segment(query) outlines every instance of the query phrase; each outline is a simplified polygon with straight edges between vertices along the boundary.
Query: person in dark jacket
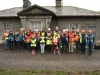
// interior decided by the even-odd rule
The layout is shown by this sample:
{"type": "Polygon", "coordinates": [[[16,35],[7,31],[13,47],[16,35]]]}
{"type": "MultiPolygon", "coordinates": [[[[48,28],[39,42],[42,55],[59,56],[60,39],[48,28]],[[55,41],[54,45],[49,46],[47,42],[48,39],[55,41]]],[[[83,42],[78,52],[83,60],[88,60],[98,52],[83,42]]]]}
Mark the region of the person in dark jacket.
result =
{"type": "Polygon", "coordinates": [[[86,35],[85,30],[82,30],[82,33],[80,35],[80,41],[81,49],[81,53],[85,54],[85,49],[86,51],[85,47],[86,49],[87,39],[87,33],[86,35]]]}
{"type": "Polygon", "coordinates": [[[14,36],[12,31],[10,31],[9,36],[9,42],[10,50],[14,50],[14,36]]]}
{"type": "Polygon", "coordinates": [[[67,45],[68,39],[66,36],[66,30],[64,29],[61,37],[62,45],[62,53],[65,53],[63,52],[67,53],[68,51],[67,47],[68,49],[67,45]],[[65,48],[65,52],[64,50],[65,48]]]}
{"type": "Polygon", "coordinates": [[[88,33],[88,55],[91,55],[93,50],[93,47],[95,39],[93,33],[92,35],[92,30],[89,30],[88,33]]]}

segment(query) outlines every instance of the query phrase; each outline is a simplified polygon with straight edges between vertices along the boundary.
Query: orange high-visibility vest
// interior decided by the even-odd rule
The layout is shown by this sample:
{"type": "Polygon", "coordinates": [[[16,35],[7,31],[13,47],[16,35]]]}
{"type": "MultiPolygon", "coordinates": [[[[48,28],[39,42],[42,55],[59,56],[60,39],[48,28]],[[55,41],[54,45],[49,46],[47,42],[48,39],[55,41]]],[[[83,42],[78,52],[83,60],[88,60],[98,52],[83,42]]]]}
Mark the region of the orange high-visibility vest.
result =
{"type": "Polygon", "coordinates": [[[75,40],[75,38],[74,33],[69,33],[69,42],[74,42],[75,40]]]}

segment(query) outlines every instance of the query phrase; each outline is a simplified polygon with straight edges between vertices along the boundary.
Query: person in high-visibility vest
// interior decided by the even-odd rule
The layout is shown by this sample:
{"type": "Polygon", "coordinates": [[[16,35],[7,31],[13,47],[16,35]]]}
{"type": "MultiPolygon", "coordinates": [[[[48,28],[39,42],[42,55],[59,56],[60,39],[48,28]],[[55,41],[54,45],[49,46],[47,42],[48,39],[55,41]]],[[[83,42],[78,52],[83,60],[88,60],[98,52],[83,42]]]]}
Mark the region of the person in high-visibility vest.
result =
{"type": "Polygon", "coordinates": [[[93,46],[95,41],[94,34],[93,36],[92,30],[88,30],[88,55],[91,55],[93,50],[93,46]]]}
{"type": "Polygon", "coordinates": [[[47,53],[51,53],[52,52],[51,48],[52,50],[52,37],[50,32],[48,32],[46,38],[46,45],[47,53]]]}
{"type": "Polygon", "coordinates": [[[26,38],[27,50],[31,51],[30,50],[30,45],[31,39],[29,31],[26,36],[26,38]]]}
{"type": "Polygon", "coordinates": [[[70,29],[69,34],[69,52],[73,53],[73,48],[75,40],[75,34],[74,34],[72,29],[70,29]]]}
{"type": "Polygon", "coordinates": [[[35,54],[36,46],[36,40],[35,36],[32,36],[31,43],[32,54],[35,54]]]}
{"type": "Polygon", "coordinates": [[[79,52],[80,48],[80,38],[79,40],[80,33],[78,28],[75,33],[75,42],[77,54],[79,52]]]}
{"type": "Polygon", "coordinates": [[[59,39],[56,32],[55,34],[54,32],[54,35],[52,39],[52,41],[54,49],[54,53],[55,55],[57,51],[60,56],[60,52],[58,47],[59,39]]]}
{"type": "Polygon", "coordinates": [[[4,33],[5,43],[5,50],[9,49],[9,42],[8,38],[9,34],[9,31],[7,31],[4,33]]]}
{"type": "Polygon", "coordinates": [[[87,39],[87,33],[86,35],[85,30],[82,30],[80,35],[80,39],[81,51],[82,54],[85,54],[85,49],[86,51],[85,47],[86,49],[87,39]]]}
{"type": "Polygon", "coordinates": [[[40,41],[41,53],[44,54],[45,46],[45,39],[46,41],[45,34],[43,33],[41,33],[40,41]]]}

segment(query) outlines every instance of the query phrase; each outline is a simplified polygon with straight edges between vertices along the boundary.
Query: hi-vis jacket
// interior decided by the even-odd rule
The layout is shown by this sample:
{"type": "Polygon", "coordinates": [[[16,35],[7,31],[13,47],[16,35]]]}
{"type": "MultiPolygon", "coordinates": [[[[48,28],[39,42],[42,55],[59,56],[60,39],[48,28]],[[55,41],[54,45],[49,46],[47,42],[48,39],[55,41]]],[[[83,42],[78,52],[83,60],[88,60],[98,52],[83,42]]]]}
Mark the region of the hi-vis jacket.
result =
{"type": "Polygon", "coordinates": [[[59,40],[59,38],[57,37],[53,37],[52,39],[52,43],[55,44],[55,43],[58,44],[59,40]]]}
{"type": "Polygon", "coordinates": [[[31,47],[36,47],[36,39],[31,39],[31,47]]]}
{"type": "Polygon", "coordinates": [[[4,33],[4,36],[5,40],[9,40],[8,39],[9,34],[8,33],[4,33]]]}
{"type": "Polygon", "coordinates": [[[80,43],[87,43],[87,34],[80,34],[80,43]],[[84,38],[84,39],[83,40],[83,38],[84,38]]]}
{"type": "Polygon", "coordinates": [[[46,39],[46,45],[52,45],[52,36],[47,36],[46,39]]]}
{"type": "Polygon", "coordinates": [[[45,44],[45,37],[40,37],[40,44],[45,44]]]}

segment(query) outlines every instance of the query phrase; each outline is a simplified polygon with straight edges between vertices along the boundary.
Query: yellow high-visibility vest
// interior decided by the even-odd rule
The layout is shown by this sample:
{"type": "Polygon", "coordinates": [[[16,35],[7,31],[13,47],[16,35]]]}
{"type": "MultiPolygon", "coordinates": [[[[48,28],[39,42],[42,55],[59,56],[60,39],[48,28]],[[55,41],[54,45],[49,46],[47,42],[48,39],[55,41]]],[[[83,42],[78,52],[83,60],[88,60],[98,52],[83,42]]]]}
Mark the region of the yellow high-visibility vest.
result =
{"type": "Polygon", "coordinates": [[[36,47],[36,39],[32,40],[31,41],[31,45],[32,47],[36,47]]]}
{"type": "Polygon", "coordinates": [[[44,38],[46,37],[40,37],[41,39],[40,43],[45,43],[45,39],[44,38]]]}
{"type": "Polygon", "coordinates": [[[52,37],[54,38],[54,42],[57,42],[58,37],[57,39],[57,37],[52,37]]]}
{"type": "Polygon", "coordinates": [[[4,34],[5,40],[8,40],[8,35],[10,34],[6,33],[4,34]]]}
{"type": "MultiPolygon", "coordinates": [[[[80,43],[82,43],[82,35],[80,33],[80,43]]],[[[87,34],[85,34],[85,39],[87,44],[87,34]]]]}
{"type": "Polygon", "coordinates": [[[46,45],[52,45],[52,36],[48,37],[46,37],[46,45]]]}

